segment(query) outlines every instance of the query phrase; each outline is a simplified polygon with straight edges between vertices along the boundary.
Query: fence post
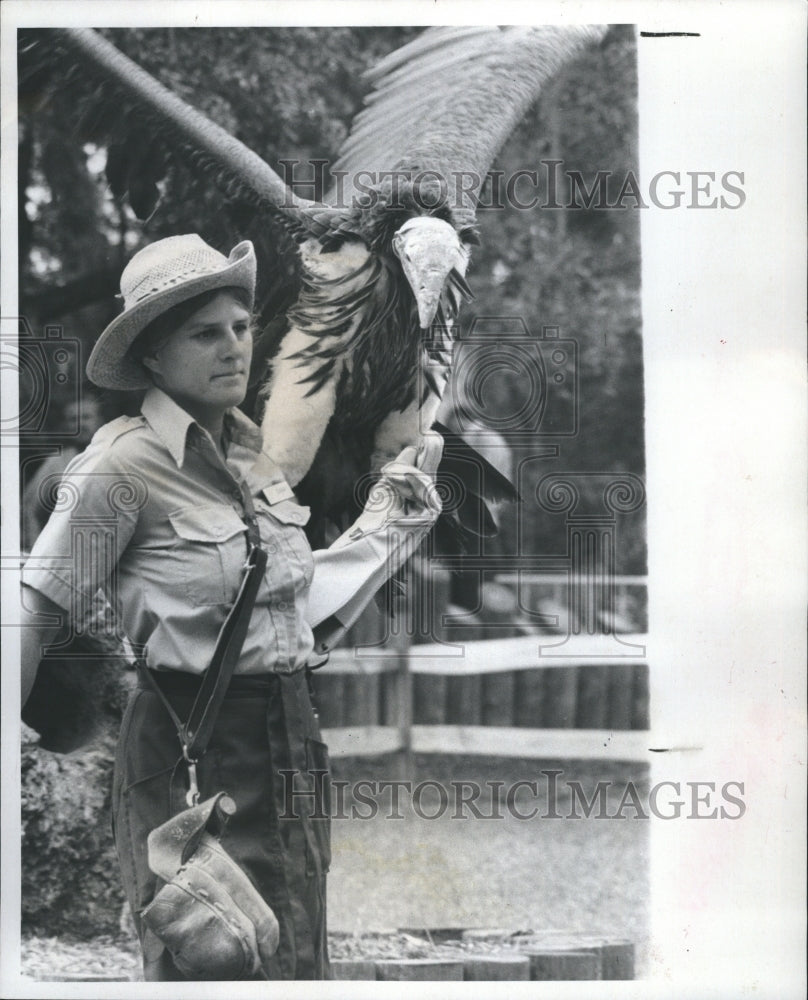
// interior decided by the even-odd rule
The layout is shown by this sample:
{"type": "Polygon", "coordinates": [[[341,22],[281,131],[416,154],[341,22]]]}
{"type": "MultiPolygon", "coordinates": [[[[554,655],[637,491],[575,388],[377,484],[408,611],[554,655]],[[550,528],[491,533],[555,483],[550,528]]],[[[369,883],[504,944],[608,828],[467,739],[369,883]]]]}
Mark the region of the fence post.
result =
{"type": "Polygon", "coordinates": [[[398,724],[401,747],[399,755],[400,778],[406,779],[412,776],[412,734],[413,712],[413,687],[408,654],[409,637],[402,628],[397,634],[394,633],[394,645],[399,655],[398,659],[397,680],[398,724]]]}
{"type": "Polygon", "coordinates": [[[399,777],[404,780],[410,777],[412,772],[412,735],[414,694],[412,674],[410,670],[409,651],[412,640],[415,610],[415,597],[413,591],[415,583],[412,565],[407,565],[402,572],[404,587],[403,592],[394,597],[392,586],[388,590],[390,605],[395,611],[390,622],[389,645],[397,659],[397,668],[395,674],[395,723],[398,727],[400,747],[398,755],[399,777]]]}

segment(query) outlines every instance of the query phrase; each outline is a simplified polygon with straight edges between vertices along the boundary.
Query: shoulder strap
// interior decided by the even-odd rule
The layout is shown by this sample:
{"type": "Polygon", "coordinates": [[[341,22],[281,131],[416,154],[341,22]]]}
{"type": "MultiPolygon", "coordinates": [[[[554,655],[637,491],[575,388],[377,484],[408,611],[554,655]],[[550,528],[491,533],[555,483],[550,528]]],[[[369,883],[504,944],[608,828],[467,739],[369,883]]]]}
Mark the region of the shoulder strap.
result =
{"type": "Polygon", "coordinates": [[[181,735],[188,758],[197,759],[205,752],[227,688],[235,670],[248,629],[252,612],[267,563],[267,553],[261,548],[253,547],[248,557],[245,575],[235,602],[221,629],[211,662],[204,675],[188,720],[182,730],[181,735]]]}
{"type": "Polygon", "coordinates": [[[205,671],[188,720],[183,724],[143,661],[139,660],[137,665],[139,672],[151,689],[156,692],[167,709],[177,730],[184,756],[191,764],[200,759],[207,748],[227,688],[237,665],[246,636],[258,592],[267,564],[267,552],[261,547],[260,536],[251,497],[247,490],[243,489],[247,540],[249,547],[244,576],[235,600],[220,630],[210,664],[205,671]]]}

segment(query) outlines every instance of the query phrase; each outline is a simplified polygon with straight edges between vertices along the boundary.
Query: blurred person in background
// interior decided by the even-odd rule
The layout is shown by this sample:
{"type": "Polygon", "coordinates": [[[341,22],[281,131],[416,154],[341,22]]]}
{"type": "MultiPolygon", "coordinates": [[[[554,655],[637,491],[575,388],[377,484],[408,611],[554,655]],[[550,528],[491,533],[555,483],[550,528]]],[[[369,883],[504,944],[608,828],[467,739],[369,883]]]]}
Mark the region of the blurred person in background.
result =
{"type": "Polygon", "coordinates": [[[53,511],[59,480],[70,462],[87,447],[96,431],[104,423],[101,405],[95,397],[89,395],[80,401],[71,400],[64,406],[61,416],[60,433],[68,433],[71,428],[76,428],[75,434],[68,443],[62,445],[60,453],[48,456],[36,468],[24,487],[22,499],[22,542],[24,551],[29,552],[53,511]]]}

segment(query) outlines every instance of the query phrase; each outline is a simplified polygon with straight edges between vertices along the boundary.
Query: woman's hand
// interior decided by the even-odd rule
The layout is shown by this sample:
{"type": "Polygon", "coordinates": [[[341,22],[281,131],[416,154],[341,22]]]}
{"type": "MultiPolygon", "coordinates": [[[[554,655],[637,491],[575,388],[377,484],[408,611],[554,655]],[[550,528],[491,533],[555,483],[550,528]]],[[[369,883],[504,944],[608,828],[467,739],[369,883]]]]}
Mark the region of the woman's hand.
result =
{"type": "Polygon", "coordinates": [[[420,446],[406,446],[393,462],[388,463],[381,469],[382,477],[380,481],[384,489],[391,487],[395,493],[397,502],[403,502],[405,506],[412,504],[434,511],[439,514],[442,506],[435,484],[434,477],[441,459],[443,448],[443,438],[436,432],[431,431],[423,437],[420,446]]]}
{"type": "Polygon", "coordinates": [[[378,590],[416,550],[441,512],[442,506],[434,477],[443,452],[443,439],[437,432],[429,432],[423,439],[420,447],[408,446],[394,460],[383,467],[381,476],[372,489],[363,512],[355,523],[327,549],[314,552],[315,572],[309,595],[308,620],[315,629],[316,651],[323,653],[334,646],[367,605],[378,590]]]}
{"type": "Polygon", "coordinates": [[[424,435],[420,447],[406,446],[396,458],[381,469],[381,476],[371,489],[363,512],[351,528],[335,542],[332,548],[347,544],[356,539],[388,526],[399,525],[403,527],[434,523],[443,506],[434,479],[443,452],[443,439],[437,432],[431,431],[424,435]]]}

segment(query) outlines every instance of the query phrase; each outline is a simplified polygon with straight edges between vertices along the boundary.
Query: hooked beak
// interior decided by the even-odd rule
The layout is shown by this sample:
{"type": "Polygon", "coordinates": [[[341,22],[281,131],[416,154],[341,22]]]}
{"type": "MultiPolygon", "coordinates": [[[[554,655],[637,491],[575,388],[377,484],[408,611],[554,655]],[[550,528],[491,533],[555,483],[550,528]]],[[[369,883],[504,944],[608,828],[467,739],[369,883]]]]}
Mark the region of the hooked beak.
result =
{"type": "Polygon", "coordinates": [[[434,319],[450,271],[464,260],[464,251],[458,235],[453,226],[442,220],[426,216],[409,219],[398,231],[393,238],[393,249],[401,262],[402,268],[415,296],[421,329],[428,329],[434,319]]]}

